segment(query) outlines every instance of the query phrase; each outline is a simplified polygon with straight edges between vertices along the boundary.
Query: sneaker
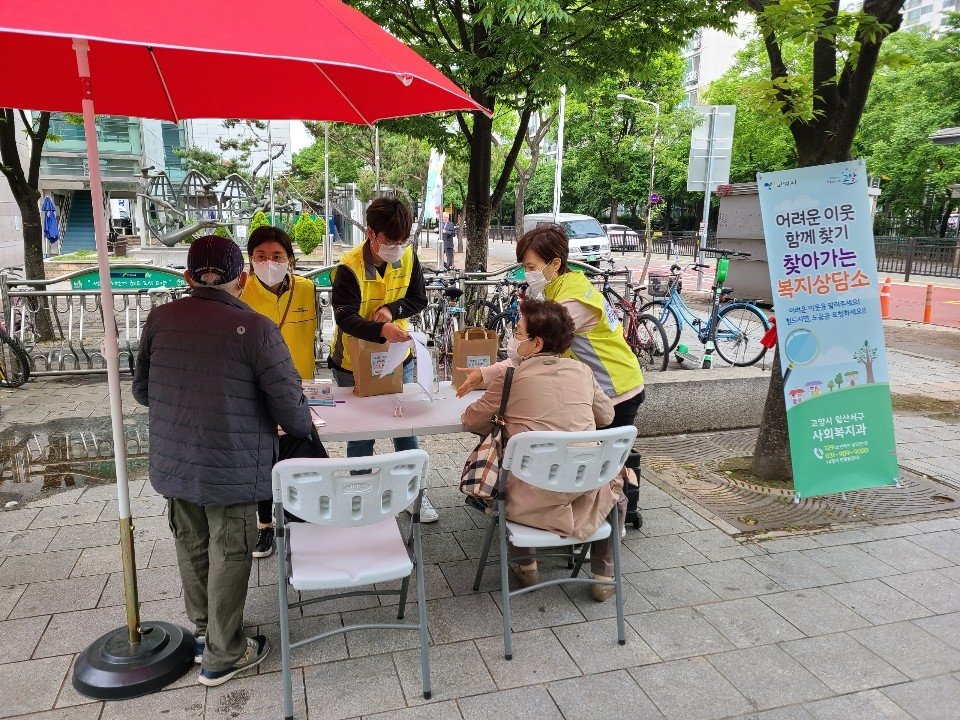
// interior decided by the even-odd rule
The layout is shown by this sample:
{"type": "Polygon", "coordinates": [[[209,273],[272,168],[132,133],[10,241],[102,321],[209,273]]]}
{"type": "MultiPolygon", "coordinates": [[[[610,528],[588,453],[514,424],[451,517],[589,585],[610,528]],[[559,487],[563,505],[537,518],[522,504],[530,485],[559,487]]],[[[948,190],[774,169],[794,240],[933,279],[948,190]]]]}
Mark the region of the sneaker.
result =
{"type": "Polygon", "coordinates": [[[202,658],[205,647],[205,635],[195,635],[194,652],[194,662],[199,665],[202,661],[202,658]]]}
{"type": "MultiPolygon", "coordinates": [[[[439,516],[437,510],[432,505],[426,493],[423,493],[422,502],[420,512],[420,519],[421,523],[431,523],[439,521],[439,516]]],[[[412,510],[408,508],[406,511],[412,515],[412,510]]]]}
{"type": "MultiPolygon", "coordinates": [[[[591,594],[593,599],[597,602],[604,602],[611,597],[615,595],[616,589],[615,585],[607,585],[593,584],[591,587],[591,594]]],[[[599,575],[594,575],[594,578],[598,580],[608,580],[612,581],[615,578],[599,575]]]]}
{"type": "Polygon", "coordinates": [[[268,638],[262,634],[251,638],[247,638],[247,649],[245,653],[233,667],[219,671],[211,671],[201,667],[199,679],[200,684],[211,687],[219,686],[236,676],[259,665],[265,658],[269,652],[270,646],[268,638]]]}
{"type": "Polygon", "coordinates": [[[273,527],[261,528],[259,531],[257,544],[252,554],[253,558],[265,558],[271,556],[274,551],[274,534],[275,532],[273,527]]]}
{"type": "Polygon", "coordinates": [[[522,587],[530,587],[539,583],[538,566],[536,561],[525,565],[521,564],[514,565],[513,569],[522,587]]]}

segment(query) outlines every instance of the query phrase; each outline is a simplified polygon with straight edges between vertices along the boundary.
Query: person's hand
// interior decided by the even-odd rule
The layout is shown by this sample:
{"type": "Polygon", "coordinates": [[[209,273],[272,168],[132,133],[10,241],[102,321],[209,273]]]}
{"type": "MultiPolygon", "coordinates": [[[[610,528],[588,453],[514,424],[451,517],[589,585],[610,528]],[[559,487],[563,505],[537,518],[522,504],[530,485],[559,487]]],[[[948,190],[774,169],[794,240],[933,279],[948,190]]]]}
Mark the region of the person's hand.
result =
{"type": "Polygon", "coordinates": [[[457,371],[466,372],[467,376],[463,383],[456,389],[456,396],[461,397],[468,393],[481,387],[483,383],[483,379],[481,370],[476,368],[457,368],[457,371]]]}
{"type": "Polygon", "coordinates": [[[381,333],[382,337],[391,343],[404,342],[410,340],[410,335],[403,329],[394,323],[392,322],[388,322],[382,326],[381,333]]]}
{"type": "Polygon", "coordinates": [[[383,306],[376,311],[373,317],[374,322],[391,323],[394,319],[391,311],[389,307],[383,306]]]}

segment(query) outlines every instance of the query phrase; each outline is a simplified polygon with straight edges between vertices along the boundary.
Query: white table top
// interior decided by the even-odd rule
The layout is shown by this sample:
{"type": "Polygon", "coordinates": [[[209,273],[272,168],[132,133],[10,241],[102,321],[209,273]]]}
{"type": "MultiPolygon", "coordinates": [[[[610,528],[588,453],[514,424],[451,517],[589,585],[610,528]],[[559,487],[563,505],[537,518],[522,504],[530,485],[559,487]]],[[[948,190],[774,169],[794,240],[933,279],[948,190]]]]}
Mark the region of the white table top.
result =
{"type": "Polygon", "coordinates": [[[458,399],[450,382],[442,382],[439,396],[430,401],[417,384],[405,384],[403,394],[392,394],[369,397],[359,397],[353,394],[353,388],[334,387],[333,393],[336,400],[345,401],[334,406],[315,406],[310,409],[327,423],[317,429],[321,441],[343,441],[441,434],[464,431],[460,418],[467,406],[483,394],[478,390],[458,399]],[[395,413],[398,403],[403,415],[396,418],[395,413]]]}

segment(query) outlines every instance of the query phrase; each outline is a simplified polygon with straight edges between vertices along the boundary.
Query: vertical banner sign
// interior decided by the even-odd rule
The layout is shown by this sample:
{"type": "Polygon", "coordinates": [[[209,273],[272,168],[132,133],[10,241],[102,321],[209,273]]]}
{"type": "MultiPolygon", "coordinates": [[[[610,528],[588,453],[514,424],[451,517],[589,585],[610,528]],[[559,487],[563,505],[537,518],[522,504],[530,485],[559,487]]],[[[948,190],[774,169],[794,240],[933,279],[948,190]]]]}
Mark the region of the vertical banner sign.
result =
{"type": "Polygon", "coordinates": [[[427,186],[424,207],[424,219],[440,219],[443,202],[442,170],[445,159],[445,155],[432,148],[430,154],[427,178],[427,186]]]}
{"type": "Polygon", "coordinates": [[[796,495],[806,497],[897,483],[898,475],[887,363],[879,301],[879,287],[865,166],[862,160],[756,175],[774,300],[796,495]]]}

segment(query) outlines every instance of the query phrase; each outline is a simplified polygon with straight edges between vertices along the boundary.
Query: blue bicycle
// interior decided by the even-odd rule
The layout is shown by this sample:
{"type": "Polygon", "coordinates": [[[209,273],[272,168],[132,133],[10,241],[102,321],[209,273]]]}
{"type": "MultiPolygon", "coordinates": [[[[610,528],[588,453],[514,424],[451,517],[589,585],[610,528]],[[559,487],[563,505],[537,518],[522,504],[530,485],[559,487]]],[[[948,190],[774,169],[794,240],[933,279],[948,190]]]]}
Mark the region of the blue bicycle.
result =
{"type": "MultiPolygon", "coordinates": [[[[649,313],[659,320],[670,344],[667,352],[673,352],[679,342],[682,323],[694,331],[698,339],[705,347],[702,367],[710,367],[714,348],[724,361],[735,366],[748,366],[756,363],[763,357],[767,349],[760,341],[770,324],[765,313],[753,303],[745,300],[731,299],[721,307],[721,301],[732,294],[733,290],[722,286],[726,277],[730,256],[749,257],[749,253],[723,249],[709,248],[704,251],[719,255],[714,282],[711,291],[712,302],[710,315],[704,319],[686,304],[681,296],[681,267],[675,263],[671,268],[671,275],[665,283],[652,276],[647,284],[650,295],[664,297],[642,304],[640,313],[649,313]]],[[[693,263],[686,267],[702,271],[710,266],[693,263]]]]}

